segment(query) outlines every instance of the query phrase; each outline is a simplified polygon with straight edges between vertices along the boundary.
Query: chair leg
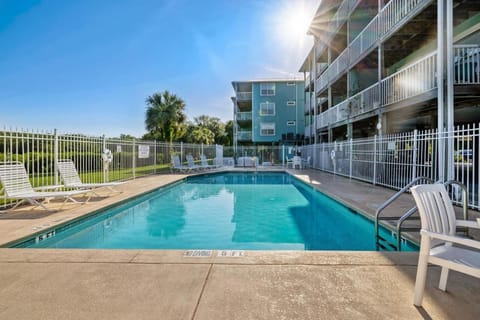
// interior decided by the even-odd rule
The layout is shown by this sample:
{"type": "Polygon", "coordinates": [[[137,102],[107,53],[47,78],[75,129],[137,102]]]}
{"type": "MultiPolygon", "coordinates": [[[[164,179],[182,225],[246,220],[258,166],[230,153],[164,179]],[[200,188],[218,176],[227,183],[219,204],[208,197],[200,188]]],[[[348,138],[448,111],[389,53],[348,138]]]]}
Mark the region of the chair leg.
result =
{"type": "Polygon", "coordinates": [[[440,279],[439,284],[439,289],[443,291],[446,291],[447,280],[448,280],[449,269],[445,267],[442,267],[440,279]]]}
{"type": "Polygon", "coordinates": [[[416,277],[414,293],[414,305],[419,307],[422,305],[423,295],[425,288],[427,273],[428,261],[428,257],[430,249],[430,238],[422,235],[421,242],[421,249],[420,251],[416,277]]]}

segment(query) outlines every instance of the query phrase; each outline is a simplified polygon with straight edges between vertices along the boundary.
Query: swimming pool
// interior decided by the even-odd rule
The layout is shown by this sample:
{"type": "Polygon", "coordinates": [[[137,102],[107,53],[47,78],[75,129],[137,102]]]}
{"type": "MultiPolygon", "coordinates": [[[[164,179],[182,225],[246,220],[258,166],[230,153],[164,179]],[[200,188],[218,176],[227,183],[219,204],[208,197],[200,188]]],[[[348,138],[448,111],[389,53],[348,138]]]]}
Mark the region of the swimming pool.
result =
{"type": "MultiPolygon", "coordinates": [[[[181,182],[158,190],[64,227],[55,229],[17,245],[17,247],[46,248],[95,248],[118,249],[197,249],[294,250],[375,250],[374,227],[372,222],[286,173],[232,173],[212,174],[190,177],[181,182]]],[[[404,250],[415,250],[414,246],[405,243],[404,250]]],[[[382,230],[384,237],[389,237],[389,232],[382,230]]]]}

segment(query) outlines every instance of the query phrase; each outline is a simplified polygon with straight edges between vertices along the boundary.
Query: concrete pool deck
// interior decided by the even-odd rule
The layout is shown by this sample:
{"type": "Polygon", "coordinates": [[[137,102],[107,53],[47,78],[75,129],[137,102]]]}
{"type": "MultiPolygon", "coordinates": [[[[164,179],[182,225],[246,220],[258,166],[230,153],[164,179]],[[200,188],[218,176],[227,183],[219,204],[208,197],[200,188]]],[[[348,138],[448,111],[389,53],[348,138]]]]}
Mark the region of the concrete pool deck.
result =
{"type": "MultiPolygon", "coordinates": [[[[451,271],[446,293],[438,290],[439,268],[430,266],[423,308],[415,308],[412,303],[417,257],[417,253],[262,251],[245,251],[243,257],[221,257],[216,250],[205,257],[186,257],[183,251],[153,250],[110,250],[0,249],[0,319],[27,319],[37,318],[50,319],[313,319],[477,319],[480,314],[480,280],[451,271]]],[[[160,175],[131,181],[119,187],[123,193],[100,199],[92,199],[91,203],[83,205],[66,204],[61,211],[50,213],[27,207],[0,216],[0,243],[4,244],[126,199],[184,178],[186,175],[160,175]]],[[[396,192],[313,170],[289,170],[293,174],[367,214],[396,192]]],[[[406,197],[391,207],[392,213],[411,205],[406,197]]],[[[51,206],[62,206],[58,202],[51,206]]]]}

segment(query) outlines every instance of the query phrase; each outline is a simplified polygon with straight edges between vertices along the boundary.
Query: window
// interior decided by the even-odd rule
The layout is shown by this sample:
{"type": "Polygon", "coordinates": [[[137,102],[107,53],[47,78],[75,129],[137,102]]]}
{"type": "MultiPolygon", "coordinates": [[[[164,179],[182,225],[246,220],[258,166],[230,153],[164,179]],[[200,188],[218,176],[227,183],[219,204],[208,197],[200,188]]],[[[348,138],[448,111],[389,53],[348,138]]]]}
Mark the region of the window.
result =
{"type": "Polygon", "coordinates": [[[287,82],[287,86],[295,86],[295,82],[287,82]]]}
{"type": "Polygon", "coordinates": [[[287,121],[286,125],[287,123],[287,126],[295,126],[295,123],[297,122],[293,121],[287,121]]]}
{"type": "Polygon", "coordinates": [[[260,95],[263,96],[274,96],[275,94],[275,83],[260,83],[260,95]]]}
{"type": "Polygon", "coordinates": [[[260,115],[263,116],[274,116],[275,114],[275,103],[267,102],[262,102],[264,103],[260,103],[260,115]]]}
{"type": "Polygon", "coordinates": [[[275,134],[275,123],[260,123],[260,135],[263,136],[274,136],[275,134]]]}
{"type": "Polygon", "coordinates": [[[290,100],[291,101],[287,101],[287,106],[295,106],[296,105],[296,101],[290,100]]]}

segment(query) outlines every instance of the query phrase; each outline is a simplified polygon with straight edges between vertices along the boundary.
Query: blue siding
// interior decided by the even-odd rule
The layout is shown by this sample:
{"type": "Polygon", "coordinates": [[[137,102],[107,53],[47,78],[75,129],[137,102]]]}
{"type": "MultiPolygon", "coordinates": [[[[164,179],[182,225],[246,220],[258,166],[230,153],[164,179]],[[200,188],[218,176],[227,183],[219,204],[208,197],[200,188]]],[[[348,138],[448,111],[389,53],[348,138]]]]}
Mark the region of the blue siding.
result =
{"type": "Polygon", "coordinates": [[[286,134],[290,133],[303,135],[305,126],[304,121],[304,81],[294,81],[295,85],[287,85],[287,82],[275,82],[275,96],[260,96],[260,82],[253,83],[252,104],[253,131],[252,142],[262,143],[277,142],[282,139],[282,134],[286,134]],[[271,102],[275,103],[275,116],[260,116],[260,104],[264,102],[271,102]],[[275,136],[260,136],[260,122],[272,123],[275,123],[275,136]],[[296,121],[296,125],[292,126],[287,126],[287,121],[296,121]],[[287,105],[287,101],[296,101],[296,105],[292,106],[287,105]]]}

